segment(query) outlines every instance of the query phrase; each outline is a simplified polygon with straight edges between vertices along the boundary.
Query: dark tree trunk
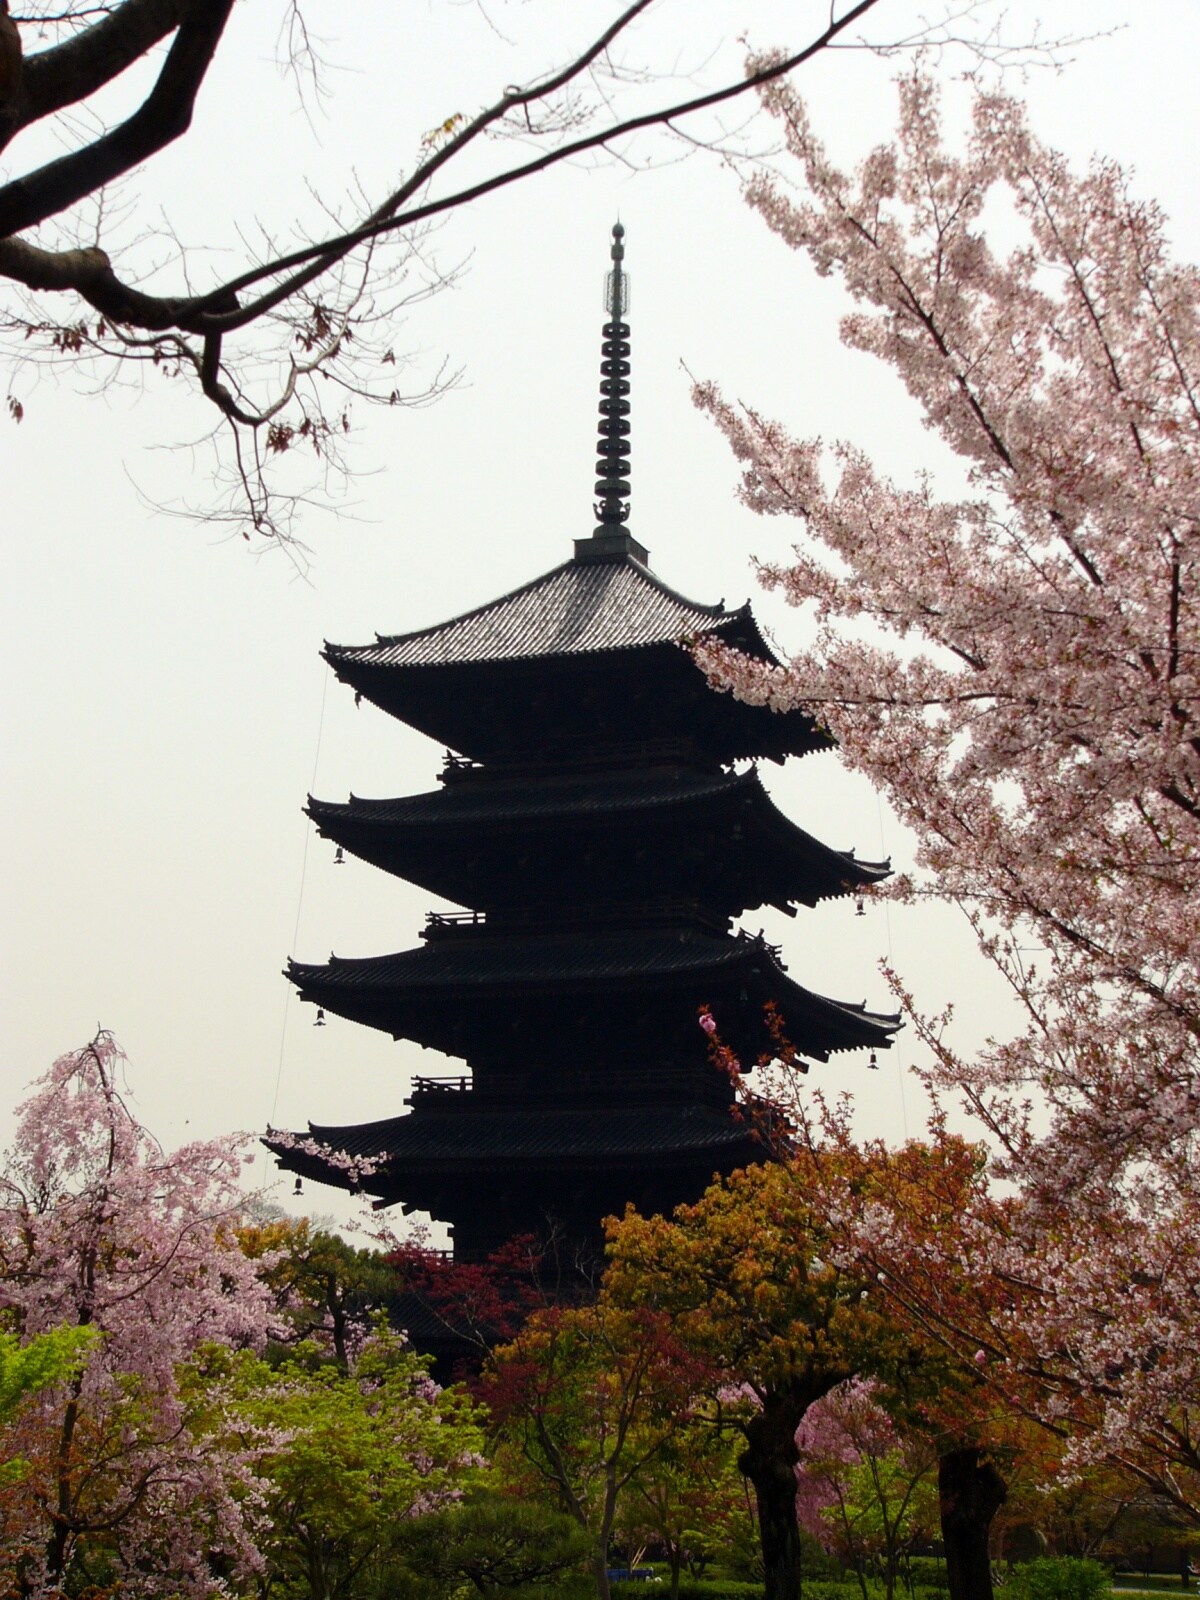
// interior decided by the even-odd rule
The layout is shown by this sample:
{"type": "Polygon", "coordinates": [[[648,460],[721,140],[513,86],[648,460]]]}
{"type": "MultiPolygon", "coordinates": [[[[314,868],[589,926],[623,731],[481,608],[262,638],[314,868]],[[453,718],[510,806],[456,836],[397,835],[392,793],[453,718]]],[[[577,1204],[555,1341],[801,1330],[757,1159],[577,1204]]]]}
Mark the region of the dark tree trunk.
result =
{"type": "Polygon", "coordinates": [[[971,1447],[953,1450],[940,1457],[938,1480],[941,1522],[950,1600],[993,1600],[988,1544],[991,1523],[1007,1495],[1006,1485],[999,1472],[980,1449],[971,1447]]]}
{"type": "Polygon", "coordinates": [[[774,1406],[769,1403],[744,1426],[747,1445],[739,1458],[738,1467],[754,1486],[765,1577],[765,1600],[800,1600],[800,1542],[796,1511],[796,1466],[800,1458],[795,1443],[795,1431],[806,1407],[790,1403],[774,1406]]]}

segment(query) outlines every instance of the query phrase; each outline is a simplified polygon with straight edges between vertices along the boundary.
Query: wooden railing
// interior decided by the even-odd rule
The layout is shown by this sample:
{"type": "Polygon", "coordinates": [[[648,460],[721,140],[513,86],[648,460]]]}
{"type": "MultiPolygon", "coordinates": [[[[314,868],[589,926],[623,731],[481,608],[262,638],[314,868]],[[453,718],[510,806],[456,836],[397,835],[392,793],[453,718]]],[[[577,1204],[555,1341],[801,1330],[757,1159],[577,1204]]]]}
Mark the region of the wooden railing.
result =
{"type": "Polygon", "coordinates": [[[698,901],[677,899],[629,903],[524,907],[507,907],[502,913],[475,911],[427,913],[422,938],[429,939],[487,930],[497,933],[512,932],[577,932],[581,930],[649,928],[690,924],[712,933],[722,934],[729,931],[729,918],[698,901]]]}

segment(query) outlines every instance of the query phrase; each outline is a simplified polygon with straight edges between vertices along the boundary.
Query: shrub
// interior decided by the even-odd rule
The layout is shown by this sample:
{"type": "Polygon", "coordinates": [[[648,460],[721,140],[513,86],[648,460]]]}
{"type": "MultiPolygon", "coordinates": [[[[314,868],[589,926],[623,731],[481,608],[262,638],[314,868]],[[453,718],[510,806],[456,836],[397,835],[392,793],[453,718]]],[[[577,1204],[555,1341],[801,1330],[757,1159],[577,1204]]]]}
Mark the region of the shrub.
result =
{"type": "Polygon", "coordinates": [[[469,1594],[499,1594],[552,1584],[556,1592],[566,1584],[565,1569],[584,1566],[591,1544],[585,1531],[569,1518],[534,1504],[525,1504],[481,1490],[460,1503],[399,1525],[394,1536],[393,1553],[415,1578],[431,1586],[440,1597],[460,1589],[469,1594]]]}
{"type": "Polygon", "coordinates": [[[1094,1600],[1111,1592],[1111,1573],[1097,1561],[1060,1557],[1039,1559],[1015,1567],[1004,1588],[1005,1600],[1068,1600],[1094,1600]]]}

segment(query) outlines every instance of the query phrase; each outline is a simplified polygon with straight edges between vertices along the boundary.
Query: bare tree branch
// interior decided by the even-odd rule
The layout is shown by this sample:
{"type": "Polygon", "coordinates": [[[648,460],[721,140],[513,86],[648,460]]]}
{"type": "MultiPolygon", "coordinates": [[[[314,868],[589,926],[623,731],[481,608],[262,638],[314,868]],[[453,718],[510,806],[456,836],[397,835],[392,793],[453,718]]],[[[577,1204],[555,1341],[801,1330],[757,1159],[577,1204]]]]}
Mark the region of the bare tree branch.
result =
{"type": "MultiPolygon", "coordinates": [[[[422,140],[414,171],[381,200],[359,193],[340,211],[332,205],[298,248],[285,250],[265,228],[246,269],[197,294],[190,256],[166,224],[179,292],[165,275],[167,263],[135,248],[116,254],[110,185],[183,135],[231,14],[233,0],[67,0],[54,7],[31,0],[20,19],[0,0],[0,147],[31,124],[54,114],[71,147],[68,152],[0,186],[0,273],[19,309],[0,318],[0,332],[13,336],[13,361],[95,362],[101,385],[149,367],[196,387],[223,419],[211,437],[223,442],[246,524],[263,535],[278,535],[267,484],[284,452],[304,443],[327,474],[336,471],[351,398],[385,406],[411,403],[398,384],[391,326],[398,310],[446,280],[421,254],[431,221],[548,169],[600,151],[626,160],[629,137],[657,127],[678,136],[681,123],[745,95],[835,46],[862,43],[852,29],[883,0],[835,1],[817,11],[809,43],[710,90],[670,99],[664,85],[657,105],[630,116],[599,80],[627,91],[652,79],[627,70],[613,54],[657,0],[613,0],[612,19],[565,63],[522,86],[511,86],[472,116],[453,115],[422,140]],[[169,39],[174,32],[154,86],[124,122],[80,130],[79,116],[93,117],[88,99],[169,39]],[[24,59],[20,31],[49,23],[63,30],[64,40],[24,59]],[[83,304],[48,316],[43,297],[67,294],[83,304]],[[485,142],[512,132],[531,150],[485,142]],[[25,231],[54,219],[60,231],[32,236],[25,231]],[[86,199],[97,213],[86,226],[77,206],[86,199]]],[[[312,45],[296,0],[288,0],[307,61],[312,45]]],[[[949,27],[980,0],[945,0],[949,27]]],[[[22,401],[9,391],[8,412],[19,420],[22,401]]]]}

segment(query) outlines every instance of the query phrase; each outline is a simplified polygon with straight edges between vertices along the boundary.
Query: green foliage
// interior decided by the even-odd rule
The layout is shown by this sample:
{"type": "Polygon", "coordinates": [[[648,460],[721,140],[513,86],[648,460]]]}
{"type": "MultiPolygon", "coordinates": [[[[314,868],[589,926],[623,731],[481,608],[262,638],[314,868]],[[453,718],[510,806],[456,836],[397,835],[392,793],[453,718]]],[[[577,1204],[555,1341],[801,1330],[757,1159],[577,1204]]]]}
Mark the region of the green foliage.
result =
{"type": "MultiPolygon", "coordinates": [[[[719,1559],[726,1563],[731,1548],[758,1554],[758,1536],[753,1501],[737,1465],[738,1440],[716,1428],[715,1408],[701,1406],[678,1433],[665,1440],[661,1451],[637,1473],[623,1502],[617,1529],[623,1548],[630,1550],[647,1547],[663,1553],[674,1587],[684,1569],[694,1578],[701,1578],[709,1564],[719,1559]]],[[[748,1577],[758,1578],[762,1562],[748,1577]]]]}
{"type": "Polygon", "coordinates": [[[1064,1557],[1038,1559],[1015,1567],[1005,1587],[1005,1600],[1080,1600],[1093,1600],[1112,1591],[1111,1574],[1100,1562],[1064,1557]]]}
{"type": "Polygon", "coordinates": [[[316,1344],[300,1345],[291,1359],[275,1368],[242,1352],[207,1379],[223,1378],[224,1404],[245,1429],[276,1440],[257,1469],[265,1481],[268,1528],[260,1543],[272,1595],[280,1600],[340,1600],[377,1591],[397,1525],[441,1507],[477,1481],[482,1469],[482,1435],[478,1411],[460,1390],[441,1390],[430,1380],[426,1362],[380,1322],[350,1369],[345,1371],[316,1344]]]}
{"type": "MultiPolygon", "coordinates": [[[[684,1578],[679,1587],[679,1600],[762,1600],[764,1583],[715,1578],[692,1579],[684,1578]]],[[[848,1572],[840,1577],[809,1577],[806,1572],[802,1579],[802,1600],[861,1600],[862,1591],[858,1579],[848,1572]]],[[[663,1600],[667,1584],[639,1581],[618,1583],[612,1586],[613,1600],[663,1600]]],[[[911,1600],[945,1600],[946,1592],[944,1585],[940,1588],[915,1585],[911,1600]]],[[[883,1600],[884,1588],[883,1583],[867,1579],[868,1593],[883,1600]]]]}
{"type": "Polygon", "coordinates": [[[441,1600],[461,1594],[494,1594],[521,1586],[541,1585],[569,1568],[583,1566],[592,1552],[592,1538],[573,1518],[532,1504],[482,1490],[461,1502],[398,1526],[390,1553],[433,1589],[441,1600]]]}
{"type": "Polygon", "coordinates": [[[0,1332],[0,1425],[8,1422],[26,1398],[74,1375],[86,1359],[88,1349],[100,1335],[94,1327],[66,1326],[38,1335],[23,1344],[17,1334],[0,1332]]]}
{"type": "Polygon", "coordinates": [[[905,1562],[905,1578],[915,1587],[923,1587],[936,1591],[946,1592],[948,1583],[944,1556],[908,1556],[905,1562]]]}
{"type": "MultiPolygon", "coordinates": [[[[26,1400],[74,1376],[86,1361],[89,1349],[100,1336],[98,1329],[88,1326],[65,1326],[34,1337],[23,1344],[17,1334],[0,1332],[0,1427],[7,1426],[26,1400]]],[[[19,1456],[8,1457],[7,1448],[0,1441],[0,1485],[15,1482],[26,1470],[26,1462],[19,1456]]]]}
{"type": "MultiPolygon", "coordinates": [[[[266,1224],[245,1226],[238,1232],[241,1248],[251,1259],[267,1261],[262,1276],[276,1296],[278,1307],[290,1330],[286,1346],[310,1340],[323,1346],[345,1368],[355,1333],[361,1335],[374,1315],[384,1311],[397,1292],[397,1276],[381,1251],[353,1246],[334,1233],[312,1229],[306,1218],[298,1222],[282,1219],[266,1224]]],[[[283,1351],[276,1351],[276,1359],[283,1359],[283,1351]]]]}

